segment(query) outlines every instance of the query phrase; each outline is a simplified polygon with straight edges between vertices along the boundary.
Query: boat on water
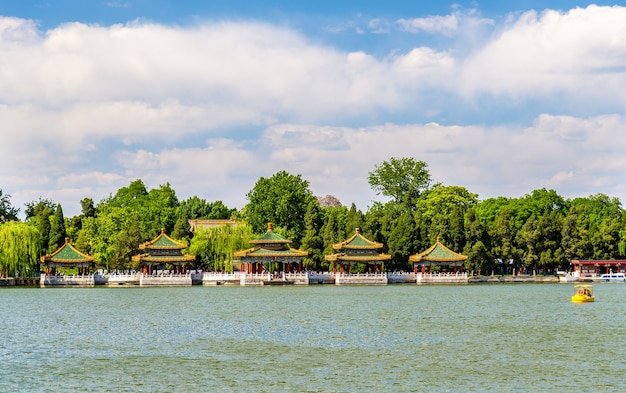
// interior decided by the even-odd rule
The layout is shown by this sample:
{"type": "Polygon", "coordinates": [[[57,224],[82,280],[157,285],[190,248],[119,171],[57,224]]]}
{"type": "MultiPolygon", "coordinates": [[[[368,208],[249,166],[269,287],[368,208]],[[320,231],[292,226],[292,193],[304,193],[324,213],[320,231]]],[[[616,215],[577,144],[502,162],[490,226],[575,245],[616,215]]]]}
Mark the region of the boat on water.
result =
{"type": "Polygon", "coordinates": [[[571,272],[565,271],[561,271],[557,270],[557,276],[559,277],[559,281],[562,282],[574,282],[579,281],[580,275],[578,271],[571,272]]]}
{"type": "Polygon", "coordinates": [[[602,274],[600,277],[595,279],[595,281],[604,282],[619,282],[623,283],[626,282],[626,275],[623,273],[608,273],[606,274],[602,274]]]}
{"type": "Polygon", "coordinates": [[[572,295],[571,300],[573,303],[577,303],[594,302],[595,298],[593,294],[593,290],[592,285],[586,284],[579,284],[574,287],[576,291],[574,295],[572,295]]]}

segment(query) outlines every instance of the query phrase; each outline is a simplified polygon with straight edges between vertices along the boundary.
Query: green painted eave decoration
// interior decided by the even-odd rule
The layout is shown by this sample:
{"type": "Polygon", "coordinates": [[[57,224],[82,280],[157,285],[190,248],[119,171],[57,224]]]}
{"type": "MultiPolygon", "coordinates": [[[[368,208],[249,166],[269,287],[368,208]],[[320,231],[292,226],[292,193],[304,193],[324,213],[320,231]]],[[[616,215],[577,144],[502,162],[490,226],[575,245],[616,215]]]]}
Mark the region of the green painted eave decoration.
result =
{"type": "Polygon", "coordinates": [[[308,255],[308,252],[289,248],[276,250],[277,249],[253,248],[246,250],[237,252],[233,255],[236,257],[257,257],[261,258],[270,257],[304,257],[308,255]]]}
{"type": "Polygon", "coordinates": [[[359,228],[357,228],[354,235],[346,241],[339,243],[333,245],[333,249],[337,250],[352,249],[378,249],[384,246],[380,243],[374,242],[364,237],[361,233],[359,228]]]}
{"type": "Polygon", "coordinates": [[[410,256],[409,259],[410,262],[453,262],[464,261],[469,257],[455,252],[451,250],[442,244],[438,238],[436,243],[427,250],[421,253],[410,256]]]}
{"type": "Polygon", "coordinates": [[[139,246],[140,249],[182,249],[187,247],[185,243],[178,242],[170,238],[165,232],[163,227],[160,234],[156,238],[149,242],[147,242],[139,246]]]}
{"type": "Polygon", "coordinates": [[[278,234],[273,232],[273,228],[272,223],[268,223],[268,229],[266,233],[255,239],[250,241],[251,244],[286,244],[291,243],[291,240],[286,239],[278,234]]]}
{"type": "Polygon", "coordinates": [[[341,254],[334,254],[325,256],[325,259],[329,261],[334,261],[354,263],[377,263],[383,261],[390,260],[391,256],[387,254],[361,255],[352,255],[340,253],[341,254]]]}
{"type": "Polygon", "coordinates": [[[132,258],[134,261],[147,264],[152,263],[187,263],[195,260],[195,256],[185,254],[181,255],[177,255],[169,256],[165,255],[161,256],[157,256],[146,254],[137,255],[132,258]]]}
{"type": "Polygon", "coordinates": [[[93,257],[82,253],[73,247],[69,242],[69,238],[65,238],[65,244],[53,253],[40,257],[41,262],[46,263],[85,263],[93,261],[93,257]]]}

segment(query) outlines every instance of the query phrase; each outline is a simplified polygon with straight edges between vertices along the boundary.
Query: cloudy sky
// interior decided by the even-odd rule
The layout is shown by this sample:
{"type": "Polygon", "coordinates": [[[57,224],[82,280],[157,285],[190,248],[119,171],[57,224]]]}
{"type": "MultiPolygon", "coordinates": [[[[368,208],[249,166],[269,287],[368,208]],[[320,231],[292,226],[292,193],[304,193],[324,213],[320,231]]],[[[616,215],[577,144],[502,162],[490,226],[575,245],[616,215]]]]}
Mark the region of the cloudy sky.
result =
{"type": "Polygon", "coordinates": [[[80,213],[80,200],[88,196],[96,202],[139,178],[151,189],[169,181],[181,200],[194,195],[241,209],[246,202],[245,195],[261,176],[268,177],[281,170],[304,176],[315,195],[336,195],[346,206],[354,202],[363,211],[380,199],[368,186],[367,173],[389,157],[410,157],[427,162],[434,182],[465,187],[483,199],[499,196],[519,197],[539,188],[553,189],[566,198],[603,193],[626,202],[626,2],[534,1],[461,1],[454,3],[388,0],[384,2],[342,1],[259,1],[109,0],[27,0],[0,2],[0,188],[23,212],[24,203],[46,197],[62,204],[66,217],[80,213]]]}

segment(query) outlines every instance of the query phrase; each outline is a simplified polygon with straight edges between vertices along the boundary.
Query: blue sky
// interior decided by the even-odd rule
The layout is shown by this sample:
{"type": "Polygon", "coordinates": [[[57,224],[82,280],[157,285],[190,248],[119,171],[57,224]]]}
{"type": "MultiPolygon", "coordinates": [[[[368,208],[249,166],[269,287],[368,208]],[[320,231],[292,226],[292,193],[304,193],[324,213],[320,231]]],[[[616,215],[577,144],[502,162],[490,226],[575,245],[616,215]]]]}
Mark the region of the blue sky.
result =
{"type": "Polygon", "coordinates": [[[624,201],[626,77],[626,8],[622,2],[538,1],[461,1],[453,3],[411,1],[272,2],[240,1],[0,1],[0,126],[6,139],[0,148],[0,187],[17,207],[43,196],[62,204],[66,215],[78,214],[82,197],[98,201],[140,177],[150,189],[169,181],[181,200],[194,195],[240,208],[246,203],[245,196],[260,176],[269,176],[283,169],[308,179],[315,195],[335,195],[345,204],[355,203],[362,211],[380,198],[367,185],[367,173],[388,157],[410,157],[427,162],[435,182],[466,187],[482,199],[498,196],[518,197],[539,188],[554,189],[567,198],[603,193],[624,201]]]}

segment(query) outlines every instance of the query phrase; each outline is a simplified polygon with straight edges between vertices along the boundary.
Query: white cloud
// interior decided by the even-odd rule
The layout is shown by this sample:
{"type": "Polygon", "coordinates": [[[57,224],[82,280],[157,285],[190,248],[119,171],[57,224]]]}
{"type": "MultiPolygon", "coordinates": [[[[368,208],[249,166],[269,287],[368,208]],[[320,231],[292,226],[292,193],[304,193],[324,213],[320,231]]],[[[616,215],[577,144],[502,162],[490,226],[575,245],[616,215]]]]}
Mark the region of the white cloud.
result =
{"type": "Polygon", "coordinates": [[[461,68],[460,86],[470,96],[483,92],[499,95],[506,95],[514,98],[527,97],[542,99],[561,93],[564,100],[571,102],[586,102],[594,105],[618,100],[621,107],[626,97],[621,87],[626,81],[626,7],[599,7],[593,5],[583,9],[578,8],[565,12],[547,10],[539,14],[534,11],[524,13],[503,29],[496,38],[467,59],[461,68]]]}
{"type": "Polygon", "coordinates": [[[449,15],[443,16],[434,16],[423,18],[401,19],[397,22],[401,29],[410,32],[414,33],[423,31],[431,34],[438,33],[449,36],[457,32],[459,22],[457,16],[453,14],[449,15]]]}
{"type": "MultiPolygon", "coordinates": [[[[41,33],[33,21],[0,17],[0,124],[4,138],[0,150],[0,188],[19,205],[42,196],[60,200],[67,214],[77,213],[82,197],[98,200],[139,177],[151,188],[169,181],[182,197],[194,195],[240,207],[257,179],[283,169],[304,175],[317,195],[335,194],[345,203],[355,202],[364,210],[375,196],[367,184],[367,172],[391,156],[408,156],[428,162],[435,180],[463,186],[483,197],[502,195],[518,196],[540,187],[553,187],[567,196],[602,192],[624,198],[626,191],[621,183],[626,164],[622,153],[626,145],[622,132],[624,125],[626,42],[626,8],[590,6],[565,12],[550,11],[512,15],[490,40],[475,42],[465,51],[419,45],[403,52],[390,48],[388,57],[378,58],[365,50],[348,52],[314,43],[300,32],[263,23],[237,22],[203,22],[186,28],[139,22],[106,27],[72,23],[41,33]],[[445,116],[465,113],[489,120],[483,123],[469,120],[448,121],[445,116]],[[534,124],[495,119],[505,109],[534,124]]],[[[496,22],[456,11],[446,17],[406,21],[414,29],[449,34],[462,41],[478,27],[496,22]]],[[[369,28],[387,28],[381,19],[369,28]]]]}

